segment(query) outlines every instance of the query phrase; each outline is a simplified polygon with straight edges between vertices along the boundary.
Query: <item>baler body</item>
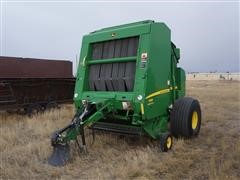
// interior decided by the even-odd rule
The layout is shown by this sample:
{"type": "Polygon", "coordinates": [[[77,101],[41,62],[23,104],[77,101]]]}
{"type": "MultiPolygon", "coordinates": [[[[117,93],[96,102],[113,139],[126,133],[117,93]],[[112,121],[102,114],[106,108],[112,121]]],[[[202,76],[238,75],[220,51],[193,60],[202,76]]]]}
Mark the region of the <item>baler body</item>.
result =
{"type": "Polygon", "coordinates": [[[107,116],[92,124],[92,128],[132,134],[141,134],[146,133],[156,139],[163,133],[168,132],[169,109],[173,104],[175,100],[185,95],[185,73],[183,69],[176,66],[180,57],[180,51],[171,41],[171,30],[163,23],[157,23],[153,21],[143,21],[134,23],[102,29],[91,33],[83,37],[75,88],[74,100],[76,109],[82,108],[82,102],[86,101],[97,104],[102,102],[111,101],[112,111],[107,114],[107,116]]]}

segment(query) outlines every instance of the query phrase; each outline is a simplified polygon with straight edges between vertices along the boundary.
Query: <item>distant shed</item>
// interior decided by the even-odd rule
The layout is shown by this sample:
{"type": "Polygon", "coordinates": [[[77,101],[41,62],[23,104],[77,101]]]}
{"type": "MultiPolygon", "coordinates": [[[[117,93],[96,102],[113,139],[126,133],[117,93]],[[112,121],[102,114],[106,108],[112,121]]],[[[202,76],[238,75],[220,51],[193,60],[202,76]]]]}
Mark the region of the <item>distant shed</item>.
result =
{"type": "Polygon", "coordinates": [[[240,73],[188,73],[187,76],[187,80],[235,80],[240,81],[240,73]]]}

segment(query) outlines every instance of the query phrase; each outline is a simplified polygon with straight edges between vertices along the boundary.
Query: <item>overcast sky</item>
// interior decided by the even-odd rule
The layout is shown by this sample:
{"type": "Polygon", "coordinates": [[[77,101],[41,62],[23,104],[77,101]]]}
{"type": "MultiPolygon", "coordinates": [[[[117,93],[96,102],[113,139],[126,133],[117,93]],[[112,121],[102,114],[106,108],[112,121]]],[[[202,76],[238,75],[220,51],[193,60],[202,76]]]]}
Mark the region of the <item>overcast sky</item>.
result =
{"type": "Polygon", "coordinates": [[[234,72],[239,72],[239,3],[235,2],[213,2],[195,3],[191,2],[165,3],[142,2],[134,3],[112,3],[108,2],[94,3],[45,2],[37,3],[29,2],[27,3],[6,1],[2,1],[1,13],[1,55],[6,56],[13,56],[56,59],[67,59],[73,61],[75,69],[76,55],[79,56],[79,52],[81,45],[81,39],[83,35],[98,29],[105,27],[127,23],[149,19],[161,22],[165,22],[170,28],[172,33],[172,40],[181,50],[181,54],[180,65],[189,72],[229,71],[234,72]]]}

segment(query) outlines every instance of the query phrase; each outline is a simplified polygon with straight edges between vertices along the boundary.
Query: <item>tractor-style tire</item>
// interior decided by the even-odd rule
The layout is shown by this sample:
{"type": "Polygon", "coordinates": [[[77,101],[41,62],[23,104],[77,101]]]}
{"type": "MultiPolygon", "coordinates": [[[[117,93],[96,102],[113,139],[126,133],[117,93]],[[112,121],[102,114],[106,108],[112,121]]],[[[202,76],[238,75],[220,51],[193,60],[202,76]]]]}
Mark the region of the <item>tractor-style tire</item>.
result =
{"type": "Polygon", "coordinates": [[[50,111],[51,110],[57,108],[59,108],[58,104],[56,103],[58,102],[52,101],[48,103],[45,107],[46,109],[50,111]]]}
{"type": "Polygon", "coordinates": [[[173,108],[170,114],[170,126],[171,132],[174,137],[178,137],[189,138],[197,136],[200,130],[201,124],[201,109],[198,100],[194,99],[190,97],[184,97],[179,99],[174,103],[173,108]]]}
{"type": "Polygon", "coordinates": [[[166,133],[160,136],[160,149],[162,152],[166,152],[172,148],[173,143],[173,139],[170,133],[166,133]]]}
{"type": "Polygon", "coordinates": [[[25,113],[30,117],[32,117],[34,115],[38,114],[41,110],[41,105],[37,103],[33,103],[35,104],[32,104],[26,107],[25,109],[25,113]]]}

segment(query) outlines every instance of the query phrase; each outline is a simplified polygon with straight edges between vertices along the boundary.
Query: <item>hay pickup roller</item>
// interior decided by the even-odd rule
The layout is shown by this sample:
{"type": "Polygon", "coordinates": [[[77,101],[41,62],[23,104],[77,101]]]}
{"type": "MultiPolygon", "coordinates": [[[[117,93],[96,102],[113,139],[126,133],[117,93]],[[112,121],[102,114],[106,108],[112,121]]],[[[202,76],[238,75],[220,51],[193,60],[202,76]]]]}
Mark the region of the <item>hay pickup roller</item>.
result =
{"type": "Polygon", "coordinates": [[[149,135],[151,138],[160,140],[160,149],[165,152],[171,149],[173,140],[172,136],[179,137],[190,138],[198,135],[201,123],[201,109],[198,101],[189,97],[184,97],[185,93],[185,73],[183,69],[177,66],[180,56],[180,51],[171,41],[171,36],[170,29],[163,23],[158,23],[150,20],[107,28],[93,32],[83,37],[80,59],[76,81],[74,99],[76,110],[76,114],[70,124],[64,128],[55,132],[52,137],[51,141],[53,148],[53,153],[48,161],[50,165],[59,166],[66,164],[70,157],[69,142],[75,139],[80,148],[85,149],[85,144],[84,128],[89,127],[93,129],[135,135],[149,135]],[[81,135],[82,144],[80,145],[76,138],[81,135]]]}

